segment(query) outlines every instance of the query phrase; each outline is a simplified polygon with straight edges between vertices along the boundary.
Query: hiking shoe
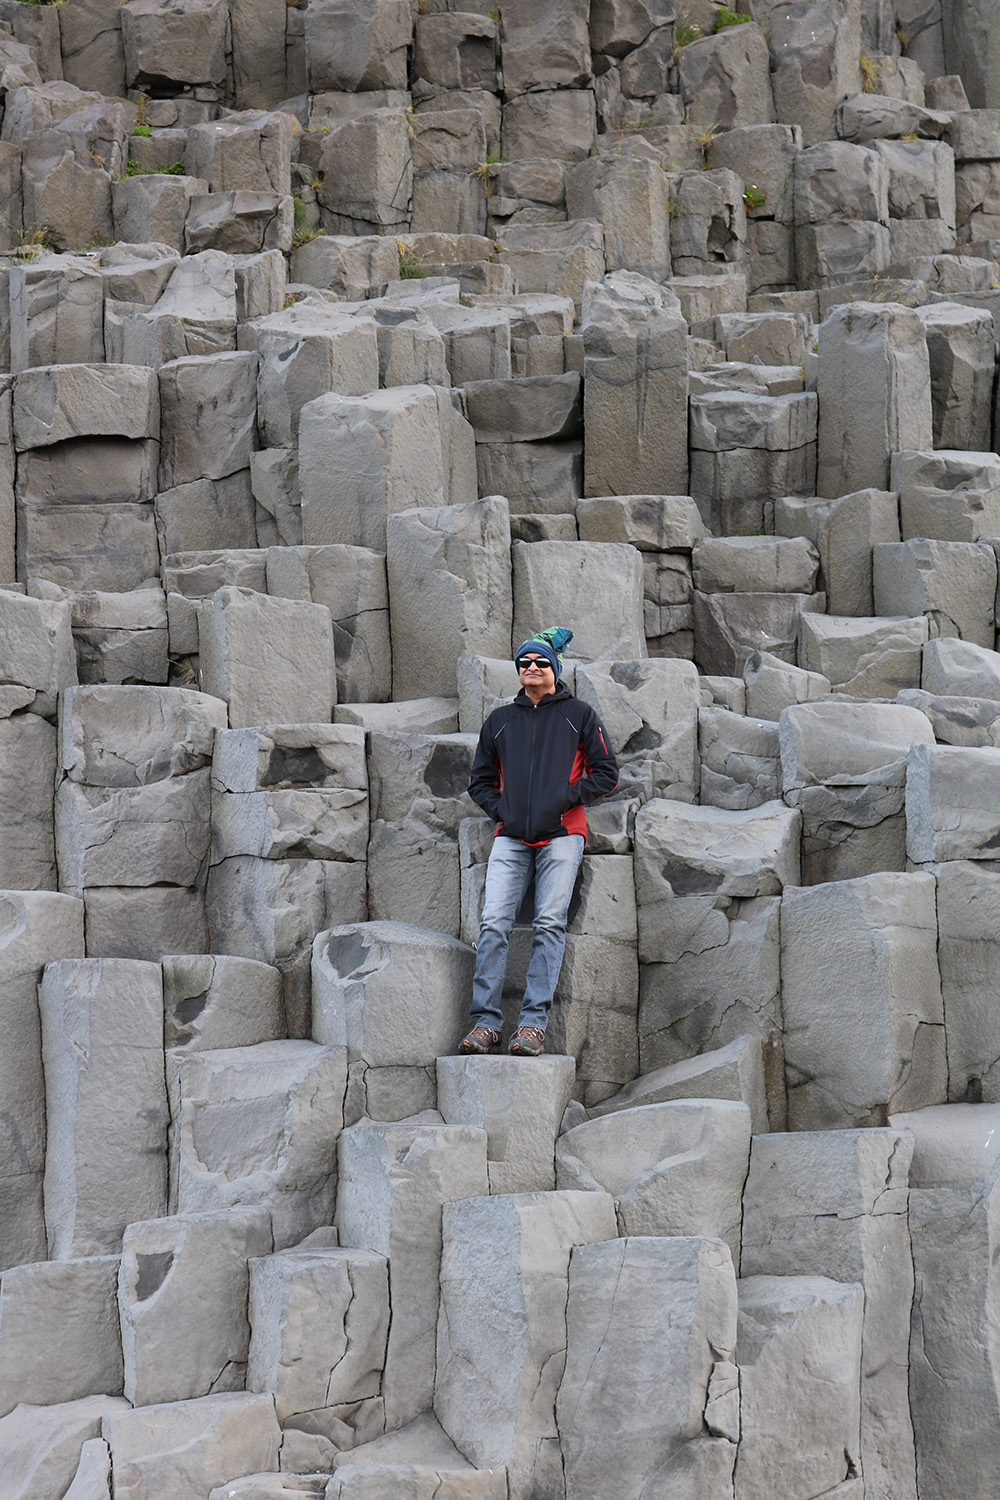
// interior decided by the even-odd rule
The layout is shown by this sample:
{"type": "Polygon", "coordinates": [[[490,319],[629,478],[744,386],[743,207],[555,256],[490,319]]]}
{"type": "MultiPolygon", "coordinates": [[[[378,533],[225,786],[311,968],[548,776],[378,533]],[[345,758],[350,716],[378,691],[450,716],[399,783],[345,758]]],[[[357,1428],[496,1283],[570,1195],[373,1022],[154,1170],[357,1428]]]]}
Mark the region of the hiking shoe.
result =
{"type": "Polygon", "coordinates": [[[469,1055],[477,1055],[489,1053],[498,1046],[501,1040],[501,1032],[482,1025],[475,1025],[463,1039],[459,1045],[458,1050],[460,1054],[469,1055]]]}
{"type": "Polygon", "coordinates": [[[518,1056],[539,1056],[543,1053],[545,1035],[544,1031],[533,1027],[519,1027],[511,1038],[508,1048],[510,1054],[518,1056]]]}

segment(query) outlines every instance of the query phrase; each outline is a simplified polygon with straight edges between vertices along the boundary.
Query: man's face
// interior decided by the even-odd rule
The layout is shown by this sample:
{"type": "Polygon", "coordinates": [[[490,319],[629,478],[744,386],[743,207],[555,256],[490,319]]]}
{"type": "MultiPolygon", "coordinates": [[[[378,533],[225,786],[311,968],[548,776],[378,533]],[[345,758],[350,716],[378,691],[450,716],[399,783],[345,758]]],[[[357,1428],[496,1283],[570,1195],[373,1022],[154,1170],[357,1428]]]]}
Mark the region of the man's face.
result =
{"type": "Polygon", "coordinates": [[[552,691],[555,684],[555,676],[552,666],[544,656],[528,651],[518,657],[516,663],[521,684],[524,688],[541,687],[546,691],[552,691]]]}

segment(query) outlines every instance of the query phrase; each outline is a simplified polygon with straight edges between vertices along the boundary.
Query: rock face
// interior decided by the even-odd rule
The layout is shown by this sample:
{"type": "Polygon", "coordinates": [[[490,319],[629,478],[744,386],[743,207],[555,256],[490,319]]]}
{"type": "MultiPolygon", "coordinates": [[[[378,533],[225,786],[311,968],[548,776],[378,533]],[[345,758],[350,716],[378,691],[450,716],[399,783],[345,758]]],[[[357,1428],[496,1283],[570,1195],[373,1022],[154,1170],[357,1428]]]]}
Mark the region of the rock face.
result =
{"type": "MultiPolygon", "coordinates": [[[[994,1208],[1000,1075],[1000,654],[998,650],[1000,131],[996,5],[980,0],[686,0],[309,0],[1,0],[0,17],[0,1482],[6,1500],[949,1500],[985,1497],[1000,1460],[994,1208]],[[462,1054],[493,826],[466,792],[481,722],[518,691],[511,648],[548,625],[569,627],[562,681],[597,713],[619,760],[618,787],[587,812],[588,832],[541,1058],[462,1054]]],[[[519,1015],[532,943],[530,887],[515,916],[501,1006],[506,1043],[519,1015]]]]}

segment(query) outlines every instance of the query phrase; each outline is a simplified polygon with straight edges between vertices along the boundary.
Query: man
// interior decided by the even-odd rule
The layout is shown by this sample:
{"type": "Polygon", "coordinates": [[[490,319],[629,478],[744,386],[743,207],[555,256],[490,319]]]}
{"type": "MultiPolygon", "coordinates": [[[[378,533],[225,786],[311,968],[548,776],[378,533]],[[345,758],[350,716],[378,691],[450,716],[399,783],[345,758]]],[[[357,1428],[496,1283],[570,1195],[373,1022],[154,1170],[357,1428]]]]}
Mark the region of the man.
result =
{"type": "Polygon", "coordinates": [[[488,863],[483,912],[479,933],[471,1010],[474,1024],[458,1048],[464,1054],[490,1053],[501,1042],[501,1001],[510,932],[532,874],[536,882],[531,954],[518,1027],[508,1046],[512,1055],[537,1056],[543,1051],[546,1022],[563,959],[567,914],[587,835],[584,808],[615,789],[618,781],[617,764],[598,716],[561,684],[562,650],[573,635],[566,627],[550,627],[527,640],[514,655],[521,688],[514,701],[491,712],[482,728],[469,784],[470,796],[499,824],[488,863]]]}

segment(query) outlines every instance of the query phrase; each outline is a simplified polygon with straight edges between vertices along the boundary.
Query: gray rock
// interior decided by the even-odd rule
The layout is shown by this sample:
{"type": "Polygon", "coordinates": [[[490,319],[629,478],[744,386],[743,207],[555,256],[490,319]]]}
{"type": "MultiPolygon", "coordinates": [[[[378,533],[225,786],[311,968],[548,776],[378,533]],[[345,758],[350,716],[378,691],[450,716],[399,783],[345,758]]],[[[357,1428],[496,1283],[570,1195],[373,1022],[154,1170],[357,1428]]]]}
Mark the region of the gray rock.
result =
{"type": "Polygon", "coordinates": [[[209,766],[216,730],[227,728],[223,702],[188,688],[110,687],[98,685],[69,689],[63,699],[60,718],[60,766],[72,781],[96,786],[125,788],[143,786],[209,766]]]}
{"type": "Polygon", "coordinates": [[[264,1208],[239,1208],[220,1213],[171,1217],[131,1223],[125,1232],[117,1288],[125,1366],[124,1392],[135,1407],[142,1407],[244,1389],[251,1332],[247,1315],[248,1257],[269,1255],[272,1245],[270,1221],[264,1208]]]}
{"type": "Polygon", "coordinates": [[[141,887],[167,885],[195,888],[203,878],[210,833],[210,772],[201,769],[186,776],[159,780],[134,788],[103,787],[65,780],[56,793],[56,850],[62,886],[78,896],[91,886],[141,887]]]}
{"type": "Polygon", "coordinates": [[[560,1189],[605,1190],[614,1195],[620,1235],[698,1235],[725,1240],[737,1264],[739,1260],[743,1189],[748,1168],[751,1124],[750,1111],[744,1104],[731,1101],[678,1100],[619,1109],[563,1132],[556,1145],[556,1179],[560,1189]]]}
{"type": "Polygon", "coordinates": [[[123,960],[61,959],[47,963],[38,992],[46,1086],[45,1218],[50,1257],[60,1259],[117,1252],[125,1226],[135,1218],[156,1216],[166,1210],[166,1097],[163,1078],[162,983],[158,968],[123,960]]]}
{"type": "Polygon", "coordinates": [[[14,440],[18,450],[41,447],[82,436],[112,436],[133,439],[159,437],[159,407],[155,380],[151,373],[128,366],[59,364],[49,368],[35,369],[15,380],[13,403],[14,440]]]}
{"type": "Polygon", "coordinates": [[[284,1034],[284,1019],[281,1001],[281,976],[274,967],[249,959],[225,955],[189,954],[163,956],[164,1044],[175,1051],[209,1050],[281,1039],[284,1034]]]}
{"type": "Polygon", "coordinates": [[[248,1204],[270,1210],[275,1249],[295,1244],[319,1225],[331,1223],[336,1187],[335,1143],[342,1127],[347,1050],[342,1047],[322,1047],[306,1041],[282,1041],[195,1053],[179,1058],[171,1080],[171,1208],[175,1214],[217,1213],[248,1204]]]}
{"type": "Polygon", "coordinates": [[[786,592],[806,594],[814,591],[819,560],[816,550],[805,538],[786,539],[767,537],[726,537],[704,539],[696,542],[692,554],[693,585],[704,593],[755,592],[786,592]]]}
{"type": "Polygon", "coordinates": [[[991,419],[991,376],[993,365],[993,319],[986,310],[941,303],[922,309],[919,314],[924,325],[928,344],[934,412],[934,446],[940,449],[983,451],[988,448],[991,419]]]}
{"type": "Polygon", "coordinates": [[[740,1421],[735,1353],[736,1285],[728,1251],[718,1239],[682,1238],[630,1238],[577,1248],[571,1258],[567,1322],[566,1370],[559,1393],[557,1413],[569,1493],[591,1500],[614,1491],[623,1497],[640,1497],[654,1475],[667,1481],[678,1497],[730,1493],[740,1421]]]}
{"type": "MultiPolygon", "coordinates": [[[[361,397],[324,396],[310,402],[302,415],[299,447],[303,537],[307,544],[343,543],[381,549],[385,547],[385,516],[417,505],[424,507],[461,503],[467,496],[455,493],[451,480],[451,453],[455,414],[449,400],[444,408],[430,386],[403,386],[361,397]],[[331,488],[330,474],[339,476],[331,488]]],[[[463,421],[459,435],[472,449],[472,430],[463,421]]]]}
{"type": "Polygon", "coordinates": [[[102,1420],[101,1434],[110,1447],[115,1484],[138,1500],[150,1500],[170,1484],[186,1483],[198,1493],[207,1494],[212,1487],[252,1472],[277,1469],[280,1434],[271,1397],[240,1392],[219,1394],[188,1401],[167,1403],[108,1413],[102,1420]]]}
{"type": "Polygon", "coordinates": [[[73,1483],[83,1443],[89,1440],[100,1440],[102,1419],[106,1413],[127,1409],[127,1403],[120,1398],[101,1395],[42,1407],[22,1404],[0,1422],[0,1443],[5,1459],[5,1481],[9,1486],[12,1500],[42,1500],[73,1483]]]}
{"type": "Polygon", "coordinates": [[[144,887],[91,887],[84,890],[89,955],[95,957],[124,958],[158,962],[166,952],[202,953],[206,950],[208,939],[205,918],[204,890],[165,885],[153,885],[144,887]]]}
{"type": "Polygon", "coordinates": [[[362,1246],[388,1258],[389,1300],[393,1310],[382,1386],[386,1426],[390,1431],[412,1420],[433,1403],[435,1387],[435,1353],[442,1246],[442,1208],[458,1199],[467,1200],[487,1191],[485,1131],[468,1125],[412,1124],[378,1125],[365,1122],[351,1127],[340,1137],[339,1154],[341,1180],[338,1193],[337,1222],[342,1244],[362,1246]],[[369,1189],[373,1176],[385,1182],[385,1191],[375,1198],[369,1189]]]}
{"type": "Polygon", "coordinates": [[[928,639],[929,623],[926,616],[907,618],[877,618],[830,616],[803,612],[799,618],[798,654],[800,666],[826,675],[834,690],[858,698],[894,697],[899,689],[919,686],[921,652],[928,639]]]}
{"type": "Polygon", "coordinates": [[[133,88],[166,80],[173,84],[218,85],[225,80],[226,9],[212,0],[174,10],[162,0],[129,0],[123,10],[122,21],[127,83],[133,88]]]}
{"type": "Polygon", "coordinates": [[[952,450],[903,452],[893,455],[890,482],[899,493],[901,529],[903,538],[918,537],[957,541],[974,541],[981,537],[991,537],[1000,530],[1000,459],[993,453],[962,453],[952,450]]]}
{"type": "Polygon", "coordinates": [[[806,144],[834,137],[835,108],[841,99],[858,91],[861,82],[858,61],[861,42],[858,10],[844,2],[831,11],[811,3],[804,11],[788,12],[768,1],[757,18],[766,27],[774,72],[772,80],[777,118],[801,123],[806,144]]]}
{"type": "Polygon", "coordinates": [[[747,713],[760,719],[775,721],[779,719],[784,708],[824,696],[830,692],[830,682],[823,674],[796,667],[762,650],[748,658],[743,670],[747,694],[747,713]]]}
{"type": "Polygon", "coordinates": [[[490,1193],[515,1193],[553,1190],[555,1186],[555,1146],[560,1124],[574,1086],[575,1070],[573,1058],[549,1055],[528,1065],[524,1059],[481,1057],[437,1057],[437,1106],[447,1124],[472,1126],[486,1130],[488,1183],[490,1193]]]}
{"type": "Polygon", "coordinates": [[[526,1500],[532,1489],[561,1482],[562,1464],[556,1420],[556,1396],[564,1370],[567,1329],[567,1287],[572,1247],[615,1237],[614,1201],[606,1194],[567,1192],[470,1198],[444,1206],[435,1414],[448,1435],[480,1468],[506,1465],[511,1496],[526,1500]]]}
{"type": "Polygon", "coordinates": [[[302,407],[330,390],[354,397],[376,389],[378,382],[378,354],[374,323],[365,316],[347,316],[332,307],[317,309],[309,305],[275,313],[256,325],[256,344],[261,359],[257,393],[262,441],[270,446],[295,447],[302,407]]]}
{"type": "Polygon", "coordinates": [[[692,596],[695,633],[695,658],[700,670],[710,675],[731,676],[742,674],[748,660],[762,649],[782,660],[793,662],[797,653],[806,669],[819,670],[813,663],[806,663],[797,642],[803,631],[802,620],[817,614],[823,618],[826,599],[824,594],[768,593],[749,593],[705,594],[695,590],[692,596]]]}
{"type": "Polygon", "coordinates": [[[210,193],[225,193],[243,190],[284,195],[291,191],[290,167],[293,135],[291,118],[280,111],[272,114],[252,111],[230,116],[227,120],[194,125],[187,131],[184,161],[186,174],[206,180],[210,193]]]}
{"type": "Polygon", "coordinates": [[[580,540],[629,543],[642,551],[654,552],[689,549],[706,534],[706,528],[693,501],[688,496],[612,496],[583,498],[576,507],[580,540]]]}
{"type": "Polygon", "coordinates": [[[388,1484],[400,1500],[418,1500],[430,1489],[437,1489],[439,1500],[505,1500],[506,1476],[504,1469],[475,1470],[445,1434],[430,1411],[395,1432],[389,1432],[333,1457],[334,1473],[325,1493],[334,1500],[375,1500],[388,1484]]]}
{"type": "Polygon", "coordinates": [[[900,1100],[918,1108],[943,1101],[948,1089],[941,992],[936,956],[937,932],[933,882],[929,876],[889,872],[786,892],[781,902],[782,1000],[785,1018],[785,1059],[788,1081],[789,1126],[794,1130],[847,1129],[882,1123],[900,1100]]]}
{"type": "Polygon", "coordinates": [[[860,1398],[864,1291],[858,1283],[841,1283],[822,1276],[749,1276],[738,1282],[739,1306],[736,1358],[740,1377],[741,1434],[736,1479],[738,1493],[747,1496],[766,1495],[776,1483],[791,1482],[798,1492],[836,1492],[834,1487],[857,1471],[860,1457],[860,1398]]]}
{"type": "Polygon", "coordinates": [[[912,1154],[912,1140],[901,1131],[872,1129],[861,1131],[821,1131],[759,1137],[752,1141],[741,1267],[745,1276],[827,1276],[837,1281],[861,1283],[865,1293],[861,1338],[861,1456],[866,1483],[879,1496],[916,1494],[913,1443],[905,1373],[908,1360],[910,1298],[913,1274],[907,1220],[907,1174],[912,1154]]]}
{"type": "Polygon", "coordinates": [[[930,374],[922,322],[914,311],[892,304],[848,303],[831,311],[820,327],[818,391],[820,411],[817,483],[820,494],[834,496],[867,486],[887,488],[891,455],[903,449],[932,447],[932,418],[930,374]]]}
{"type": "Polygon", "coordinates": [[[698,717],[698,736],[701,767],[701,804],[732,810],[744,810],[760,806],[780,797],[781,783],[777,730],[773,723],[731,712],[721,707],[701,707],[698,717]]]}
{"type": "Polygon", "coordinates": [[[257,355],[247,352],[173,361],[159,367],[161,438],[158,486],[162,490],[203,478],[218,480],[248,467],[255,440],[256,409],[257,355]]]}
{"type": "MultiPolygon", "coordinates": [[[[0,1285],[0,1412],[5,1417],[23,1400],[43,1407],[101,1394],[118,1395],[122,1390],[122,1355],[116,1297],[118,1256],[109,1255],[22,1265],[5,1270],[0,1285]]],[[[4,1446],[5,1463],[9,1457],[9,1447],[4,1446]]]]}
{"type": "Polygon", "coordinates": [[[642,560],[632,546],[607,543],[538,542],[532,543],[515,542],[512,547],[513,581],[513,638],[520,642],[537,630],[543,617],[572,621],[575,653],[586,659],[635,660],[646,656],[642,609],[642,560]],[[587,598],[589,606],[586,619],[579,617],[579,601],[587,598]]]}
{"type": "Polygon", "coordinates": [[[951,637],[946,637],[939,640],[928,641],[923,652],[922,686],[928,692],[948,695],[963,694],[989,698],[1000,693],[1000,655],[993,650],[951,637]]]}
{"type": "Polygon", "coordinates": [[[703,126],[713,125],[722,130],[738,127],[770,124],[774,117],[767,39],[759,26],[752,23],[724,28],[717,34],[700,38],[681,49],[678,66],[680,89],[685,104],[687,123],[703,126]]]}
{"type": "Polygon", "coordinates": [[[406,50],[412,39],[413,30],[409,9],[402,0],[366,0],[361,6],[344,4],[344,0],[323,0],[306,22],[305,33],[310,92],[394,89],[405,89],[407,81],[406,50]]]}
{"type": "Polygon", "coordinates": [[[355,1426],[363,1431],[379,1409],[389,1321],[388,1263],[383,1256],[361,1249],[315,1248],[300,1246],[281,1254],[266,1255],[250,1261],[250,1318],[252,1326],[247,1374],[247,1390],[271,1394],[281,1427],[328,1439],[332,1458],[334,1442],[353,1437],[355,1426]]]}
{"type": "Polygon", "coordinates": [[[10,690],[4,696],[11,705],[7,712],[26,707],[47,717],[55,717],[58,691],[76,682],[76,661],[72,638],[69,607],[64,603],[27,597],[0,589],[0,685],[10,690]]]}
{"type": "Polygon", "coordinates": [[[242,855],[274,859],[305,856],[327,860],[366,860],[369,816],[363,732],[356,726],[321,724],[222,731],[216,738],[212,775],[212,861],[242,855]]]}
{"type": "Polygon", "coordinates": [[[294,282],[319,287],[333,292],[340,298],[349,302],[382,296],[388,283],[399,274],[398,249],[390,238],[377,236],[333,236],[320,234],[293,250],[291,258],[291,278],[294,282]]]}
{"type": "Polygon", "coordinates": [[[230,724],[235,727],[263,723],[300,723],[329,722],[336,695],[333,640],[330,615],[325,606],[299,601],[278,601],[245,589],[224,586],[198,607],[198,633],[202,687],[228,703],[230,724]],[[295,675],[289,675],[289,662],[295,661],[295,675]]]}
{"type": "Polygon", "coordinates": [[[816,486],[817,405],[813,392],[768,397],[728,391],[691,398],[691,491],[707,524],[717,532],[758,534],[763,531],[766,504],[782,495],[812,494],[816,486]]]}
{"type": "Polygon", "coordinates": [[[614,747],[622,773],[620,787],[635,782],[646,795],[667,796],[682,801],[694,801],[697,787],[697,716],[700,699],[696,668],[689,662],[657,660],[597,662],[577,667],[575,693],[598,712],[614,747]]]}
{"type": "Polygon", "coordinates": [[[942,635],[954,635],[992,651],[995,634],[996,558],[992,545],[984,544],[913,539],[904,542],[877,544],[873,549],[873,585],[876,613],[886,615],[929,615],[942,635]]]}
{"type": "Polygon", "coordinates": [[[895,493],[874,489],[866,489],[826,501],[785,497],[776,499],[774,509],[775,533],[785,536],[806,536],[819,552],[828,608],[831,614],[870,616],[874,610],[871,570],[872,548],[878,543],[899,541],[898,501],[895,493]]]}
{"type": "Polygon", "coordinates": [[[907,855],[915,865],[941,860],[994,859],[1000,826],[992,786],[1000,752],[990,747],[918,746],[909,751],[906,787],[907,855]]]}
{"type": "Polygon", "coordinates": [[[677,1099],[718,1099],[731,1100],[748,1106],[754,1135],[767,1130],[767,1111],[760,1041],[745,1035],[721,1048],[684,1061],[648,1072],[615,1095],[592,1107],[589,1113],[594,1119],[610,1112],[677,1099]]]}
{"type": "Polygon", "coordinates": [[[80,1450],[80,1461],[64,1500],[109,1500],[111,1479],[110,1450],[102,1438],[85,1440],[80,1450]]]}
{"type": "Polygon", "coordinates": [[[596,155],[572,166],[566,176],[567,213],[570,220],[595,220],[603,226],[605,258],[608,272],[625,271],[636,273],[655,282],[663,282],[670,275],[669,216],[666,178],[655,162],[596,155]]]}
{"type": "Polygon", "coordinates": [[[103,283],[99,271],[84,256],[62,257],[43,253],[21,265],[12,265],[10,276],[10,317],[11,369],[16,372],[43,365],[83,363],[101,363],[105,358],[103,332],[103,283]]]}
{"type": "MultiPolygon", "coordinates": [[[[112,184],[111,193],[112,210],[116,233],[122,238],[139,243],[154,240],[179,251],[184,249],[184,228],[192,200],[208,192],[204,179],[172,175],[142,174],[112,184]]],[[[108,327],[109,350],[115,342],[113,327],[108,327]]],[[[123,311],[133,299],[122,297],[123,311]]],[[[144,306],[153,305],[143,301],[144,306]]]]}
{"type": "Polygon", "coordinates": [[[435,1106],[435,1059],[452,1051],[466,1022],[474,961],[472,949],[441,933],[398,921],[374,921],[332,928],[318,936],[313,947],[313,1036],[320,1043],[347,1047],[349,1079],[346,1119],[352,1126],[359,1118],[396,1119],[435,1106]]]}
{"type": "MultiPolygon", "coordinates": [[[[299,1038],[310,1035],[311,1017],[310,984],[310,953],[315,934],[343,918],[359,922],[366,917],[365,868],[360,862],[309,858],[265,859],[235,855],[210,869],[205,894],[205,908],[213,951],[251,958],[276,966],[282,974],[282,994],[288,1035],[299,1038]]],[[[176,943],[168,951],[179,951],[176,943]]]]}
{"type": "Polygon", "coordinates": [[[997,1103],[997,1059],[999,1055],[992,1012],[983,1000],[990,992],[991,977],[996,964],[995,931],[991,919],[997,891],[997,865],[991,861],[950,860],[932,867],[937,882],[939,954],[948,1043],[949,1085],[949,1099],[997,1103]]]}
{"type": "MultiPolygon", "coordinates": [[[[519,293],[547,294],[551,297],[570,298],[579,317],[587,282],[601,280],[606,270],[603,233],[600,225],[593,219],[552,224],[513,224],[499,232],[500,263],[510,267],[519,293]]],[[[541,137],[536,144],[538,149],[523,153],[533,156],[550,152],[553,139],[565,139],[559,133],[559,121],[554,117],[544,123],[543,108],[553,96],[527,95],[505,107],[505,120],[516,108],[539,111],[539,129],[544,128],[544,146],[541,137]]],[[[566,148],[569,159],[582,160],[589,154],[589,130],[588,145],[575,153],[571,146],[566,148]]],[[[579,92],[574,95],[562,94],[562,100],[587,102],[593,97],[587,93],[579,92]]],[[[515,153],[504,146],[505,155],[512,159],[515,153]]]]}
{"type": "Polygon", "coordinates": [[[267,585],[269,594],[324,604],[332,614],[338,702],[377,702],[391,696],[391,667],[387,581],[384,556],[365,548],[332,545],[324,547],[271,548],[267,560],[267,585]]]}
{"type": "Polygon", "coordinates": [[[483,89],[491,93],[496,91],[498,22],[487,15],[457,14],[432,14],[417,16],[414,26],[413,76],[415,89],[422,84],[435,94],[443,90],[483,89]]]}
{"type": "Polygon", "coordinates": [[[512,614],[509,513],[506,500],[497,494],[469,504],[407,510],[387,518],[387,565],[392,633],[393,697],[404,700],[422,691],[447,696],[457,685],[451,658],[438,650],[442,635],[453,643],[457,654],[501,655],[510,649],[512,614]]]}
{"type": "MultiPolygon", "coordinates": [[[[972,1434],[967,1414],[974,1403],[977,1429],[994,1401],[990,1357],[994,1336],[989,1318],[994,1274],[988,1248],[995,1209],[996,1155],[992,1131],[998,1122],[995,1106],[955,1104],[893,1115],[890,1126],[913,1133],[914,1153],[910,1177],[909,1216],[915,1279],[914,1311],[910,1343],[910,1398],[917,1457],[918,1493],[944,1494],[966,1463],[972,1434]]],[[[993,1420],[983,1430],[984,1444],[993,1442],[993,1420]]]]}
{"type": "MultiPolygon", "coordinates": [[[[56,890],[58,886],[55,858],[54,825],[51,800],[56,771],[56,734],[53,727],[35,713],[22,713],[0,720],[0,881],[2,888],[18,890],[56,890]]],[[[14,688],[6,691],[21,697],[31,692],[26,689],[23,695],[14,688]]]]}
{"type": "Polygon", "coordinates": [[[706,169],[703,162],[697,170],[668,175],[671,197],[676,206],[671,225],[671,258],[675,274],[681,277],[715,275],[719,266],[729,266],[740,272],[747,267],[747,227],[742,182],[729,168],[706,169]]]}
{"type": "Polygon", "coordinates": [[[596,136],[596,107],[593,91],[583,88],[526,92],[504,103],[502,125],[502,152],[504,161],[512,162],[556,156],[566,162],[582,162],[589,154],[596,136]]]}
{"type": "Polygon", "coordinates": [[[896,701],[920,709],[930,719],[937,743],[968,746],[992,745],[995,741],[993,725],[1000,713],[1000,703],[982,696],[962,695],[938,695],[919,689],[901,690],[896,701]]]}
{"type": "Polygon", "coordinates": [[[865,785],[874,773],[902,762],[913,744],[934,745],[934,733],[928,718],[916,708],[898,704],[833,702],[791,705],[780,716],[779,731],[783,787],[787,791],[818,785],[865,785]]]}
{"type": "MultiPolygon", "coordinates": [[[[323,142],[319,166],[324,178],[318,193],[323,228],[335,234],[368,234],[405,231],[408,224],[413,172],[407,115],[404,109],[380,109],[334,126],[323,142]]],[[[399,0],[389,0],[399,9],[399,0]]]]}

